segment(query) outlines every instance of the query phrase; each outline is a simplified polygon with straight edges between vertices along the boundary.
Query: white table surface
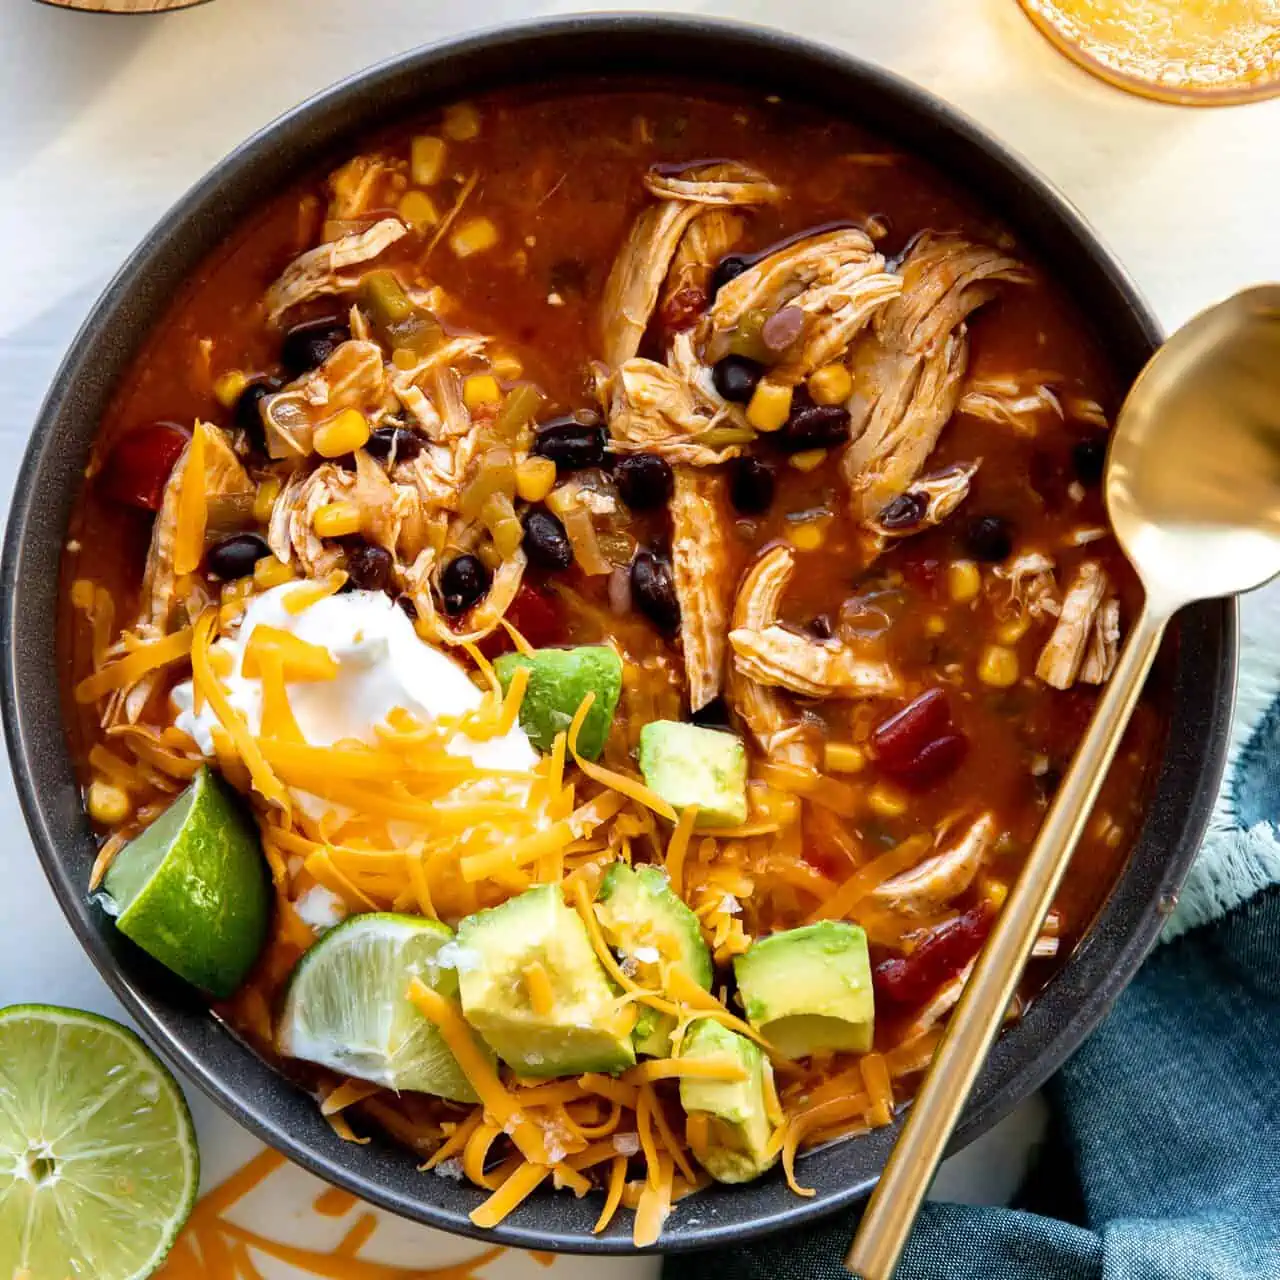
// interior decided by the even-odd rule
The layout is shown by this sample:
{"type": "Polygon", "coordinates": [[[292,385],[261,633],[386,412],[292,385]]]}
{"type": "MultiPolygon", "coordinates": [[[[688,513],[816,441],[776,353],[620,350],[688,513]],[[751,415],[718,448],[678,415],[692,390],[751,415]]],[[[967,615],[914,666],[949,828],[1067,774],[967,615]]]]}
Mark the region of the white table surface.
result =
{"type": "MultiPolygon", "coordinates": [[[[449,7],[420,0],[220,0],[184,13],[127,19],[81,15],[20,0],[0,0],[0,489],[5,503],[34,415],[61,354],[91,303],[119,263],[170,203],[245,136],[314,91],[376,60],[463,29],[577,7],[490,0],[449,7]]],[[[1030,28],[1012,0],[840,0],[725,0],[686,8],[791,28],[889,66],[949,99],[1025,155],[1075,202],[1126,264],[1169,328],[1238,286],[1280,278],[1280,102],[1216,110],[1175,109],[1128,97],[1095,82],[1057,56],[1030,28]]],[[[0,915],[0,1005],[24,1001],[60,1002],[122,1017],[117,1003],[81,952],[41,876],[7,773],[0,782],[0,829],[6,833],[0,915]]],[[[936,1190],[947,1198],[999,1202],[1011,1195],[1043,1123],[1043,1107],[1035,1100],[945,1167],[936,1190]]],[[[287,1174],[271,1182],[246,1212],[281,1237],[318,1243],[341,1234],[342,1223],[318,1224],[306,1207],[316,1188],[305,1174],[287,1174]]],[[[258,1149],[254,1140],[192,1090],[208,1185],[221,1179],[258,1149]]],[[[401,1223],[386,1223],[364,1254],[424,1266],[470,1256],[475,1246],[401,1223]]],[[[637,1278],[655,1275],[651,1260],[560,1261],[554,1274],[637,1278]]],[[[510,1254],[482,1270],[485,1277],[532,1275],[542,1270],[529,1259],[510,1254]]]]}

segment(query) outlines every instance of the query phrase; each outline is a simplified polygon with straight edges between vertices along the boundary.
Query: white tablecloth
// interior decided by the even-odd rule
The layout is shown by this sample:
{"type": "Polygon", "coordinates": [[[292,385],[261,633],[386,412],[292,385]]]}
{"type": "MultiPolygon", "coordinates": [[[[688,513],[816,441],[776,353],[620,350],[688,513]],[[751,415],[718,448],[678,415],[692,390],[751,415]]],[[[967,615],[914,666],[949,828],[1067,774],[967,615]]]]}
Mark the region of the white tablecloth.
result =
{"type": "MultiPolygon", "coordinates": [[[[88,307],[119,263],[170,203],[242,138],[319,88],[374,61],[461,29],[576,8],[484,0],[448,7],[419,0],[223,0],[170,16],[127,19],[81,15],[19,0],[4,0],[0,23],[0,480],[4,501],[47,381],[88,307]]],[[[1280,278],[1280,102],[1210,111],[1164,107],[1120,94],[1088,78],[1054,53],[1029,26],[1012,0],[842,0],[729,0],[689,8],[793,29],[889,66],[949,99],[1024,154],[1075,202],[1126,264],[1169,328],[1240,285],[1280,278]]],[[[34,858],[7,774],[0,781],[0,827],[8,833],[0,908],[0,1004],[36,1000],[121,1013],[61,918],[34,858]]],[[[1011,1194],[1043,1117],[1033,1102],[943,1169],[938,1191],[953,1198],[999,1201],[1011,1194]]],[[[346,1222],[317,1221],[309,1212],[310,1180],[300,1176],[275,1179],[245,1212],[278,1235],[318,1243],[339,1236],[346,1222]]],[[[219,1180],[258,1148],[251,1139],[200,1097],[193,1097],[208,1184],[219,1180]]],[[[365,1254],[435,1266],[474,1253],[473,1245],[386,1223],[365,1254]]],[[[653,1263],[565,1261],[555,1275],[650,1277],[653,1263]]],[[[541,1272],[530,1259],[508,1255],[482,1271],[505,1278],[541,1272]]]]}

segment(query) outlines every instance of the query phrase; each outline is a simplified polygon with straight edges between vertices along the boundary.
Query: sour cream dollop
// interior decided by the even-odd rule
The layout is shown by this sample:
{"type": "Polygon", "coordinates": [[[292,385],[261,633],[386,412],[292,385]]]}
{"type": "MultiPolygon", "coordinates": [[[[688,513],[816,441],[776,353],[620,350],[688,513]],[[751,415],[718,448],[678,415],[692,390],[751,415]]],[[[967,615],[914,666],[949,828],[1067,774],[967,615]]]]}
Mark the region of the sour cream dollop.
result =
{"type": "MultiPolygon", "coordinates": [[[[284,604],[300,584],[289,583],[250,598],[237,634],[221,638],[215,645],[229,654],[233,665],[222,681],[232,705],[243,715],[252,733],[260,732],[262,695],[261,681],[243,676],[243,655],[255,628],[266,624],[328,650],[339,668],[334,680],[286,683],[289,704],[304,740],[315,747],[353,739],[376,745],[375,727],[398,707],[425,723],[463,714],[480,706],[483,695],[458,662],[418,636],[406,614],[384,593],[359,590],[325,597],[294,614],[284,604]]],[[[447,743],[449,754],[469,756],[479,767],[513,773],[529,773],[538,758],[523,730],[517,725],[504,735],[478,741],[458,732],[447,743]]],[[[192,737],[206,756],[213,756],[213,730],[220,722],[207,704],[196,714],[192,682],[184,682],[172,690],[177,726],[192,737]]]]}

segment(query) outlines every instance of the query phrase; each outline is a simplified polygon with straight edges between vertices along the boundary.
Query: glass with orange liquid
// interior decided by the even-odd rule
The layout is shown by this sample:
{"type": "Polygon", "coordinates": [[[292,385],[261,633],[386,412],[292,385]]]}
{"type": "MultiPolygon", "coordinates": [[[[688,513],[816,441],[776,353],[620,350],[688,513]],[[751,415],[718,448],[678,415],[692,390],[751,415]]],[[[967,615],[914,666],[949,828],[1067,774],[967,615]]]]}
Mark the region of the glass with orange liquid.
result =
{"type": "Polygon", "coordinates": [[[1252,101],[1280,94],[1280,0],[1018,0],[1030,19],[1059,50],[1091,73],[1123,89],[1157,100],[1193,105],[1222,105],[1252,101]]]}

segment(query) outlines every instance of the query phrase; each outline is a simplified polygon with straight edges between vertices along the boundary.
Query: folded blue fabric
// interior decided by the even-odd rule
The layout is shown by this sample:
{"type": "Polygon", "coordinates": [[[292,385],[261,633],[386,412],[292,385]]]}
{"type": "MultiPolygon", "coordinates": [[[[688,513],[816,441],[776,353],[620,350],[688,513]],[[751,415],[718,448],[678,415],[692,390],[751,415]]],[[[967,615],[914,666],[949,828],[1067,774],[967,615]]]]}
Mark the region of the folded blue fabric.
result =
{"type": "MultiPolygon", "coordinates": [[[[1273,652],[1272,604],[1246,630],[1237,743],[1209,838],[1166,937],[1100,1028],[1062,1069],[1046,1089],[1054,1119],[1051,1134],[1014,1208],[989,1208],[930,1203],[923,1211],[898,1271],[898,1280],[1280,1280],[1280,882],[1280,846],[1272,823],[1280,813],[1280,699],[1274,698],[1280,657],[1273,652]]],[[[857,1222],[854,1214],[802,1234],[713,1253],[668,1258],[663,1280],[849,1280],[842,1263],[857,1222]]]]}

